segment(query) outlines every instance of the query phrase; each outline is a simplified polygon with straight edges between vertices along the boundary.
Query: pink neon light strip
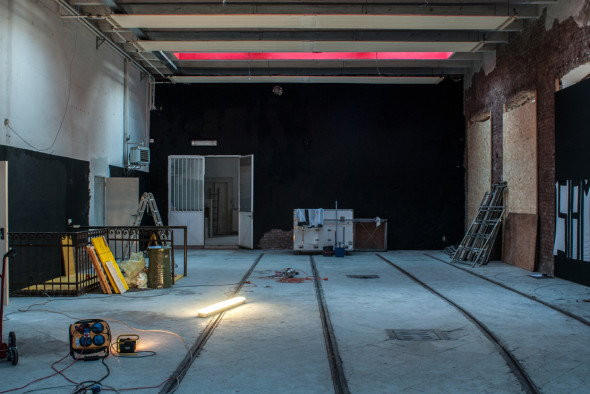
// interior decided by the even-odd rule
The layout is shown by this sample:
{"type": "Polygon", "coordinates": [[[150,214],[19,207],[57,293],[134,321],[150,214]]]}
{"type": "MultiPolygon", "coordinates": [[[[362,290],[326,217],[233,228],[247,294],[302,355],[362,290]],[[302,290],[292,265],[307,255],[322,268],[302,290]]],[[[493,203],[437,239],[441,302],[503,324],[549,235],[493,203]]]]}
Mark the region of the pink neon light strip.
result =
{"type": "Polygon", "coordinates": [[[245,52],[241,53],[174,53],[178,60],[444,60],[449,58],[454,52],[282,52],[254,53],[245,52]]]}

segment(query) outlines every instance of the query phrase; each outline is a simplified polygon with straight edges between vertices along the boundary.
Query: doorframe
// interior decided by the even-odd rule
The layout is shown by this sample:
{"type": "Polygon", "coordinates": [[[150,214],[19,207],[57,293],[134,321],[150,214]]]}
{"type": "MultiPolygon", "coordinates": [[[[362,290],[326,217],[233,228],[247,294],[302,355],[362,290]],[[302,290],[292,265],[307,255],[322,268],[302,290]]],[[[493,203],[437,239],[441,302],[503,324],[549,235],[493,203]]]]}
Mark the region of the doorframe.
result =
{"type": "MultiPolygon", "coordinates": [[[[8,209],[8,161],[0,161],[0,226],[3,230],[3,239],[0,240],[0,253],[3,257],[9,248],[9,244],[8,209]]],[[[2,279],[4,282],[4,304],[6,307],[9,303],[9,266],[10,262],[8,258],[6,266],[6,270],[2,279]]],[[[2,269],[2,264],[0,261],[0,269],[2,269]]],[[[1,315],[0,318],[4,318],[1,315]]]]}
{"type": "MultiPolygon", "coordinates": [[[[238,194],[237,202],[238,208],[237,212],[238,214],[238,231],[237,240],[235,246],[239,247],[240,233],[239,214],[240,216],[240,174],[239,170],[240,160],[241,159],[248,156],[252,157],[252,166],[253,162],[254,154],[250,154],[248,155],[205,155],[205,160],[208,158],[232,158],[237,160],[238,170],[237,188],[238,194]]],[[[254,202],[253,198],[254,188],[254,183],[252,178],[251,191],[252,189],[252,212],[253,210],[254,202]]],[[[204,178],[208,177],[207,176],[207,166],[205,166],[204,178]]],[[[203,218],[203,231],[205,231],[206,222],[203,218]]],[[[206,246],[206,238],[203,245],[206,246]]],[[[251,243],[253,248],[253,239],[251,243]]]]}
{"type": "Polygon", "coordinates": [[[240,202],[239,209],[240,213],[239,216],[240,224],[239,222],[238,246],[250,249],[254,249],[254,241],[253,236],[254,230],[253,226],[254,218],[254,154],[240,156],[239,163],[240,163],[239,192],[240,202]],[[249,198],[250,202],[250,206],[248,211],[243,211],[241,205],[242,195],[241,197],[242,188],[241,184],[242,160],[244,159],[249,159],[250,163],[250,172],[249,176],[250,180],[250,194],[249,198]],[[242,225],[244,224],[248,227],[249,239],[243,237],[242,230],[245,226],[242,225]]]}
{"type": "MultiPolygon", "coordinates": [[[[237,159],[238,168],[240,159],[246,157],[252,157],[252,167],[253,165],[254,154],[242,155],[225,155],[168,155],[167,162],[167,167],[169,164],[170,157],[200,157],[204,158],[203,186],[204,186],[205,180],[207,173],[206,158],[232,158],[237,159]]],[[[204,206],[203,208],[203,218],[202,223],[203,239],[203,243],[202,247],[206,247],[205,230],[206,225],[204,215],[204,206]]],[[[254,202],[253,198],[254,194],[254,181],[252,177],[251,191],[252,195],[251,205],[252,203],[252,217],[253,213],[254,202]]],[[[238,170],[238,202],[238,216],[240,212],[239,181],[239,167],[238,170]]],[[[170,172],[168,174],[168,198],[170,201],[170,172]]],[[[239,223],[238,226],[238,241],[235,246],[239,246],[239,238],[240,234],[239,223]]],[[[203,187],[203,193],[202,199],[204,205],[205,195],[205,187],[203,187]]],[[[168,209],[169,211],[170,202],[168,200],[168,209]]],[[[253,239],[251,243],[253,248],[253,239]]],[[[251,237],[253,237],[253,232],[252,231],[251,237]]],[[[169,166],[167,172],[169,172],[169,166]]],[[[252,222],[253,224],[253,217],[252,222]]]]}

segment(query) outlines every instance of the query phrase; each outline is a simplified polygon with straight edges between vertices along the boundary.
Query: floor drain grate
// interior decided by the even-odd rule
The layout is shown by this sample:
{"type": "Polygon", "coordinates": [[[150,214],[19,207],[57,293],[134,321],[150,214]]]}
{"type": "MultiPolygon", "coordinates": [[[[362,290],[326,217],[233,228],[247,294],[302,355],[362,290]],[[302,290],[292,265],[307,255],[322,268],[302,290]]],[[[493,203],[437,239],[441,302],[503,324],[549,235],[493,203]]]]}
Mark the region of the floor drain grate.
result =
{"type": "Polygon", "coordinates": [[[391,340],[418,341],[426,341],[445,340],[449,339],[445,332],[440,330],[432,329],[400,329],[396,330],[392,329],[387,329],[385,330],[391,340]]]}
{"type": "Polygon", "coordinates": [[[357,279],[374,279],[379,278],[379,275],[347,275],[347,277],[357,279]]]}

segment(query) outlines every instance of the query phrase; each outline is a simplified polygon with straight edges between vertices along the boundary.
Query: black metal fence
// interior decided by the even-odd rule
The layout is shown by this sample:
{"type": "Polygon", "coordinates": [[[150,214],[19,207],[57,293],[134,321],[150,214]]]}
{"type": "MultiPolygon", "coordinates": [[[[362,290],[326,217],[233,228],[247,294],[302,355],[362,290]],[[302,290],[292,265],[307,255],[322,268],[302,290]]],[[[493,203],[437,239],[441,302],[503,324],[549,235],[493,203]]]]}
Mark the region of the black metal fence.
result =
{"type": "Polygon", "coordinates": [[[99,283],[91,261],[85,249],[86,245],[91,244],[91,238],[104,236],[108,233],[104,230],[57,233],[9,233],[9,246],[16,251],[16,255],[9,261],[9,271],[10,293],[14,295],[21,295],[36,296],[40,295],[59,296],[76,296],[90,291],[98,287],[99,283]]]}
{"type": "Polygon", "coordinates": [[[155,227],[88,227],[80,228],[75,231],[59,233],[9,233],[9,246],[16,251],[16,255],[10,260],[9,270],[10,294],[18,296],[36,296],[40,295],[59,296],[75,296],[89,292],[99,287],[99,282],[86,249],[92,238],[103,236],[105,237],[113,254],[117,260],[128,259],[131,253],[146,250],[150,245],[171,246],[172,283],[174,283],[175,271],[175,248],[183,247],[183,275],[187,275],[187,239],[185,226],[155,227]]]}
{"type": "MultiPolygon", "coordinates": [[[[85,227],[81,228],[97,231],[107,230],[106,237],[110,249],[116,260],[128,259],[131,253],[135,253],[140,251],[144,251],[150,246],[169,246],[173,250],[179,248],[183,248],[183,275],[187,276],[187,226],[143,226],[139,227],[127,226],[99,226],[95,227],[85,227]]],[[[171,253],[172,273],[174,278],[175,255],[175,253],[171,253]]]]}

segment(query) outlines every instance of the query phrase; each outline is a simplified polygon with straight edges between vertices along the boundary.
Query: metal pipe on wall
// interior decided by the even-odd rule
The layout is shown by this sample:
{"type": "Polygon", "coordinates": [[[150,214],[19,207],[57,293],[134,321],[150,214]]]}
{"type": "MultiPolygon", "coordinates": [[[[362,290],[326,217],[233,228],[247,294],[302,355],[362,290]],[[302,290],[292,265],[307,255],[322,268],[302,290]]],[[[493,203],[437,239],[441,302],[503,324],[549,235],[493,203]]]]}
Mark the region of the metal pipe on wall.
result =
{"type": "MultiPolygon", "coordinates": [[[[123,57],[128,60],[132,62],[139,70],[143,72],[147,75],[152,79],[153,78],[149,72],[140,64],[127,53],[105,35],[97,28],[88,21],[87,18],[75,18],[81,23],[90,30],[98,37],[105,40],[106,43],[110,46],[123,57]]],[[[74,16],[82,16],[64,0],[53,0],[65,9],[74,16]]]]}
{"type": "Polygon", "coordinates": [[[123,167],[127,167],[129,163],[128,154],[128,141],[130,140],[130,136],[128,132],[128,105],[129,91],[128,93],[129,85],[129,68],[128,66],[129,62],[126,58],[124,61],[124,84],[123,117],[123,167]]]}

